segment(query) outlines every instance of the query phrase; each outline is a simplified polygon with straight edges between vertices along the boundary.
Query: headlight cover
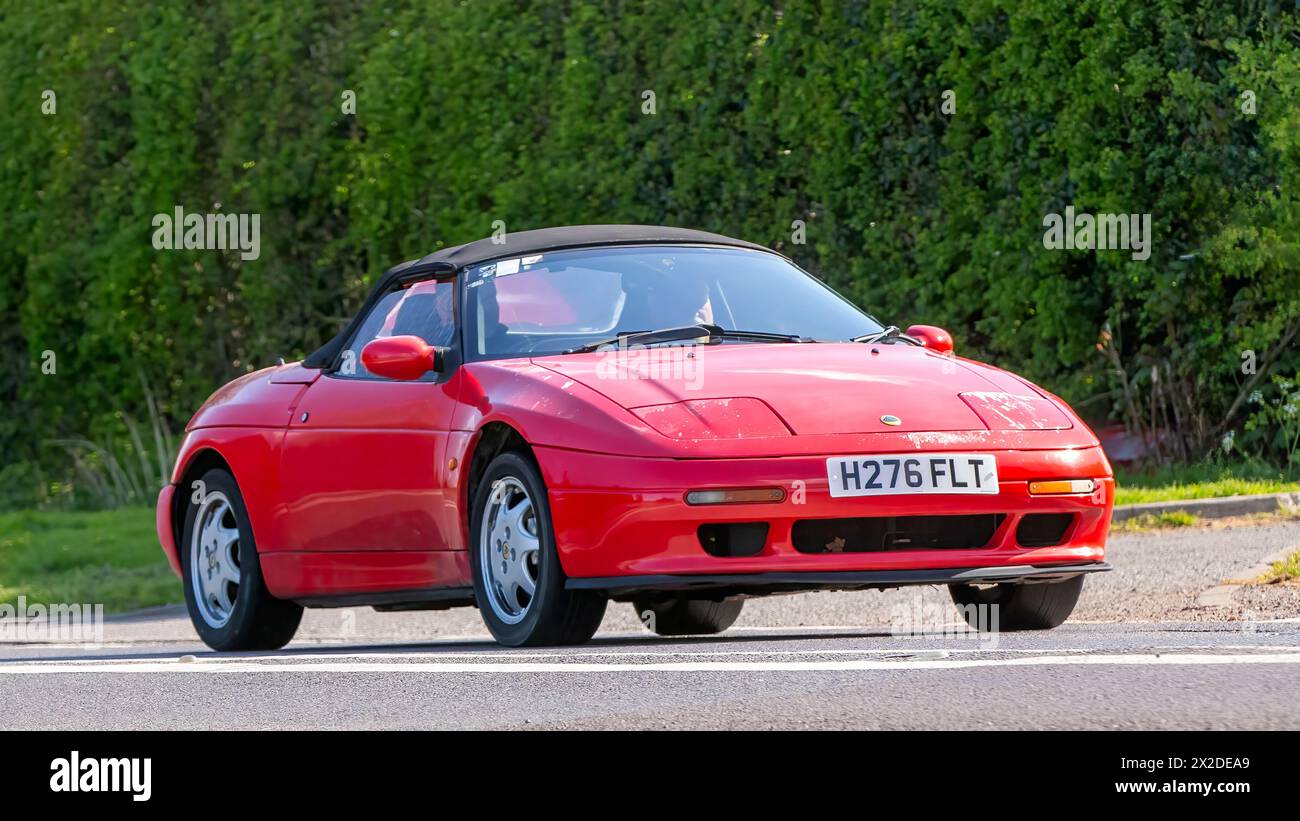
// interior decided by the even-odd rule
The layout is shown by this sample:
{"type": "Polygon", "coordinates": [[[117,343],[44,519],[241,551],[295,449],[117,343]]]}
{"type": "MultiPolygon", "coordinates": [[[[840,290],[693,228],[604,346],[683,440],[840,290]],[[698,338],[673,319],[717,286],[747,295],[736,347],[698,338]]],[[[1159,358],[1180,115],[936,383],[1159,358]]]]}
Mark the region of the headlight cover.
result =
{"type": "Polygon", "coordinates": [[[787,437],[792,435],[791,431],[767,404],[757,398],[739,397],[690,400],[673,403],[645,406],[629,409],[639,418],[662,435],[672,439],[690,441],[787,437]]]}
{"type": "Polygon", "coordinates": [[[963,392],[958,395],[979,417],[990,430],[1062,430],[1074,427],[1067,416],[1050,400],[1036,394],[1014,394],[1003,392],[963,392]]]}

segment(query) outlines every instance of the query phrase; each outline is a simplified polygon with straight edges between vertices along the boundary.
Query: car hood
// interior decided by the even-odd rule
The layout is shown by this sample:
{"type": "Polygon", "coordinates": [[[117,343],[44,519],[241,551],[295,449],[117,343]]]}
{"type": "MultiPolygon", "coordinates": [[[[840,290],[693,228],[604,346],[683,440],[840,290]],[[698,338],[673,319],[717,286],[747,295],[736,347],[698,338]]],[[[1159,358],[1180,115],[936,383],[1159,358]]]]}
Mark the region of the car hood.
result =
{"type": "Polygon", "coordinates": [[[652,348],[537,358],[533,362],[585,385],[629,410],[668,437],[694,439],[884,433],[1010,430],[1061,430],[1073,425],[1056,405],[1022,381],[1000,371],[906,344],[872,345],[857,343],[807,343],[803,344],[740,344],[652,348]]]}

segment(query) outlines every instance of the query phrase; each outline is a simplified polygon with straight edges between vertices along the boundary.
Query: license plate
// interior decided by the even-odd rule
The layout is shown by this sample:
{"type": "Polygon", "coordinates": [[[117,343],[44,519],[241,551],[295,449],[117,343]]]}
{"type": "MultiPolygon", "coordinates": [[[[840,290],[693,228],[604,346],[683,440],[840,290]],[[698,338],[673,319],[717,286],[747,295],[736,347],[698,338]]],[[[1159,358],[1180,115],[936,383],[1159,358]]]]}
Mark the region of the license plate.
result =
{"type": "Polygon", "coordinates": [[[831,497],[850,497],[876,495],[922,494],[998,494],[999,488],[995,456],[988,454],[950,453],[920,454],[919,453],[860,456],[840,456],[828,458],[826,463],[831,497]]]}

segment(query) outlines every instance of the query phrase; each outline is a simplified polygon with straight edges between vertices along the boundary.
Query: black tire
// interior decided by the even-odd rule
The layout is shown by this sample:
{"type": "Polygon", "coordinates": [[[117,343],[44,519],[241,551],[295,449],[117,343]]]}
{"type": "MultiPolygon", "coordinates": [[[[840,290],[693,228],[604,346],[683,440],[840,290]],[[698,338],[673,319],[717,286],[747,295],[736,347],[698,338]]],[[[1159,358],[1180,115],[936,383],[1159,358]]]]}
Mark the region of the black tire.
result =
{"type": "Polygon", "coordinates": [[[651,630],[661,636],[677,636],[721,633],[735,623],[743,607],[743,599],[728,599],[717,601],[699,599],[663,598],[645,598],[634,599],[634,606],[639,619],[651,630]]]}
{"type": "Polygon", "coordinates": [[[495,639],[507,647],[581,644],[589,640],[600,626],[608,601],[602,593],[565,590],[565,576],[557,553],[546,488],[539,471],[530,456],[516,452],[507,452],[499,455],[490,463],[477,487],[471,511],[470,552],[476,601],[483,621],[495,639]],[[506,603],[496,584],[490,592],[485,575],[485,561],[500,561],[501,557],[482,538],[488,507],[498,483],[512,484],[518,482],[530,501],[538,548],[535,552],[535,589],[526,602],[506,603]],[[498,613],[497,606],[521,608],[520,613],[506,613],[510,617],[522,615],[521,621],[511,623],[498,613]]]}
{"type": "Polygon", "coordinates": [[[969,625],[981,630],[988,630],[991,626],[991,616],[967,605],[998,605],[997,629],[1001,631],[1015,631],[1053,629],[1066,621],[1075,607],[1083,586],[1084,576],[1078,575],[1064,580],[1034,583],[1011,583],[982,588],[969,585],[951,585],[949,589],[953,600],[969,625]]]}
{"type": "MultiPolygon", "coordinates": [[[[260,566],[260,561],[247,511],[236,483],[231,475],[223,469],[211,469],[200,478],[200,502],[194,502],[195,487],[181,488],[179,492],[190,493],[191,497],[186,509],[181,542],[178,546],[186,604],[193,624],[203,642],[213,650],[222,651],[268,650],[281,648],[291,640],[302,618],[303,609],[299,604],[274,598],[266,588],[260,566]],[[211,606],[200,603],[201,594],[195,587],[199,582],[194,571],[195,531],[201,510],[207,516],[219,512],[208,505],[218,506],[223,498],[228,504],[229,515],[221,517],[238,529],[238,543],[229,550],[237,563],[239,578],[233,595],[228,594],[232,604],[224,624],[211,623],[211,606]]],[[[196,549],[207,552],[202,544],[196,549]]],[[[212,562],[207,568],[211,574],[212,562]]]]}

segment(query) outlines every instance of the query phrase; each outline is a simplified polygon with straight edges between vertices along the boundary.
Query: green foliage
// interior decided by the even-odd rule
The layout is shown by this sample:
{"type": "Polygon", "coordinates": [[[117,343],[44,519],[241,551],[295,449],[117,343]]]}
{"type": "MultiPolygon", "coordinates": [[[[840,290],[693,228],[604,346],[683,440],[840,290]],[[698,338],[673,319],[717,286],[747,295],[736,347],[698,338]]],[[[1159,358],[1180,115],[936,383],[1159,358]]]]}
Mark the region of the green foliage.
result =
{"type": "Polygon", "coordinates": [[[1300,470],[1300,375],[1289,378],[1274,376],[1269,391],[1255,391],[1246,400],[1254,409],[1244,426],[1246,448],[1253,441],[1262,453],[1281,453],[1289,470],[1300,470]]]}
{"type": "Polygon", "coordinates": [[[1093,419],[1122,418],[1131,428],[1172,430],[1170,455],[1198,458],[1246,420],[1249,393],[1300,367],[1300,39],[1292,4],[1111,0],[858,3],[839,0],[632,3],[484,0],[165,3],[71,2],[4,4],[0,20],[0,464],[35,463],[39,477],[71,469],[55,438],[124,439],[119,413],[146,418],[146,385],[157,393],[162,416],[178,428],[212,389],[236,374],[306,353],[339,328],[377,274],[395,262],[489,234],[496,219],[513,230],[585,222],[653,222],[716,230],[778,247],[885,320],[948,325],[962,352],[1021,372],[1070,400],[1093,419]],[[1152,213],[1155,236],[1149,261],[1134,261],[1126,251],[1046,251],[1042,218],[1070,204],[1081,212],[1152,213]],[[189,211],[261,214],[261,258],[246,262],[234,251],[155,251],[150,219],[179,205],[189,211]],[[791,244],[791,221],[807,222],[807,245],[791,244]],[[43,90],[57,92],[57,114],[41,113],[43,90]],[[343,91],[356,91],[356,116],[340,112],[343,91]],[[45,350],[57,354],[57,373],[41,372],[45,350]],[[941,112],[943,91],[955,92],[956,113],[941,112]],[[1244,350],[1255,351],[1256,373],[1242,372],[1244,350]],[[643,114],[643,91],[655,92],[655,114],[643,114]],[[1256,113],[1243,112],[1243,91],[1254,93],[1256,113]]]}
{"type": "Polygon", "coordinates": [[[110,437],[98,442],[80,438],[51,440],[52,444],[65,448],[75,470],[75,479],[64,488],[50,488],[52,495],[62,489],[69,506],[88,506],[99,508],[146,505],[154,502],[159,488],[168,482],[176,456],[176,444],[156,411],[151,394],[146,394],[151,419],[148,430],[124,413],[121,417],[124,436],[110,437]]]}
{"type": "Polygon", "coordinates": [[[1263,583],[1295,583],[1300,582],[1300,550],[1284,559],[1273,563],[1269,570],[1259,581],[1263,583]]]}

